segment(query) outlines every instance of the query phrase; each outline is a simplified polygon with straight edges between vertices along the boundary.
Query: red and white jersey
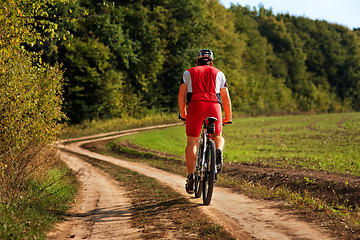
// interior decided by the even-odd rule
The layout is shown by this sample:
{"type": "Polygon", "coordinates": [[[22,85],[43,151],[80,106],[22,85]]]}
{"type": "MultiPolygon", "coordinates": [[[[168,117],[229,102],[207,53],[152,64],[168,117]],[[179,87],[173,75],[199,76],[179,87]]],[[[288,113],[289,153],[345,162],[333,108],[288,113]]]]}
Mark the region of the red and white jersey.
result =
{"type": "Polygon", "coordinates": [[[181,84],[183,83],[187,85],[187,103],[194,101],[200,101],[217,102],[221,103],[220,92],[221,88],[227,87],[226,79],[224,74],[218,69],[214,67],[205,65],[196,66],[185,71],[182,79],[181,84]]]}

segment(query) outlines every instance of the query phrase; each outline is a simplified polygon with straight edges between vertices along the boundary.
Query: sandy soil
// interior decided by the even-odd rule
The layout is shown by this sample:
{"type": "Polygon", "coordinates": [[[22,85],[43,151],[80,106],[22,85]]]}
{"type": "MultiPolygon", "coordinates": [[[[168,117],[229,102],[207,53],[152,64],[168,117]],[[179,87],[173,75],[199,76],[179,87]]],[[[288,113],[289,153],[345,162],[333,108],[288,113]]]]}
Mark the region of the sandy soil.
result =
{"type": "MultiPolygon", "coordinates": [[[[138,172],[144,175],[155,178],[171,187],[178,192],[185,195],[218,224],[229,230],[237,239],[314,239],[318,240],[325,239],[333,239],[331,235],[321,228],[300,219],[296,216],[277,207],[276,203],[269,201],[263,201],[251,199],[244,195],[236,193],[224,188],[215,187],[213,198],[210,206],[202,206],[202,199],[196,199],[186,194],[184,187],[185,179],[181,176],[147,166],[141,163],[131,162],[95,153],[80,147],[84,144],[96,141],[114,138],[144,130],[145,128],[100,135],[78,139],[71,139],[72,143],[66,145],[62,142],[56,143],[60,149],[98,159],[122,166],[138,172]]],[[[124,190],[113,180],[101,171],[70,154],[63,151],[63,159],[72,169],[82,171],[81,181],[83,184],[77,202],[65,222],[58,225],[54,231],[49,234],[49,239],[63,239],[67,238],[82,239],[137,239],[140,231],[131,228],[129,220],[131,215],[128,199],[124,198],[124,190]]],[[[161,127],[166,127],[172,125],[162,125],[161,127]]]]}
{"type": "Polygon", "coordinates": [[[124,197],[126,191],[118,185],[114,179],[90,164],[85,162],[78,157],[70,153],[62,152],[62,158],[65,163],[75,171],[79,172],[79,178],[81,185],[80,191],[76,200],[76,204],[69,213],[65,221],[57,225],[55,229],[48,235],[48,239],[65,239],[69,238],[78,239],[137,239],[140,235],[137,229],[132,229],[130,223],[131,213],[130,209],[131,205],[129,200],[124,197]]]}

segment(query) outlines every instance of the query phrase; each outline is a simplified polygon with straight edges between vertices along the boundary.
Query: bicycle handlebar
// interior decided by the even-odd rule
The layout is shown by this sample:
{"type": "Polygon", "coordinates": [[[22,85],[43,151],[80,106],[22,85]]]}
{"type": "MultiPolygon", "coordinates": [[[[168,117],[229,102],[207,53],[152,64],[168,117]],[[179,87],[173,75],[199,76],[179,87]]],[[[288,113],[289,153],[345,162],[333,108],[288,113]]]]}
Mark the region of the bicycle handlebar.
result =
{"type": "Polygon", "coordinates": [[[230,122],[223,122],[223,126],[230,124],[232,124],[232,120],[228,121],[230,122]]]}
{"type": "Polygon", "coordinates": [[[186,118],[182,118],[181,115],[181,113],[179,113],[178,118],[182,120],[182,121],[186,121],[186,118]]]}
{"type": "MultiPolygon", "coordinates": [[[[185,122],[186,122],[186,118],[182,118],[180,113],[179,112],[178,119],[180,119],[185,122]]],[[[232,124],[232,120],[228,121],[230,122],[223,122],[223,126],[230,124],[232,124]]]]}

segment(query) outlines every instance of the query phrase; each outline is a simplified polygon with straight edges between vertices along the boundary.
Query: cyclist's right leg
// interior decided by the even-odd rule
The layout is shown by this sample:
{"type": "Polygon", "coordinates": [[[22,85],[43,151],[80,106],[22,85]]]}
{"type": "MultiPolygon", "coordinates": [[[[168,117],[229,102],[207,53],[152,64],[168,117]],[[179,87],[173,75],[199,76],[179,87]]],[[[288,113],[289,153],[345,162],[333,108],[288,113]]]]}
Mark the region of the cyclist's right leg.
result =
{"type": "Polygon", "coordinates": [[[197,147],[201,130],[202,124],[202,120],[198,115],[200,107],[199,102],[190,102],[188,106],[186,125],[187,145],[185,151],[186,164],[188,176],[185,187],[187,192],[190,194],[194,192],[194,181],[193,174],[195,170],[196,161],[197,157],[197,147]]]}
{"type": "Polygon", "coordinates": [[[189,137],[188,135],[187,140],[187,145],[185,151],[186,164],[188,176],[186,181],[185,188],[187,192],[187,193],[192,194],[194,193],[194,178],[193,174],[195,170],[195,166],[197,157],[197,147],[199,139],[198,137],[189,137]]]}

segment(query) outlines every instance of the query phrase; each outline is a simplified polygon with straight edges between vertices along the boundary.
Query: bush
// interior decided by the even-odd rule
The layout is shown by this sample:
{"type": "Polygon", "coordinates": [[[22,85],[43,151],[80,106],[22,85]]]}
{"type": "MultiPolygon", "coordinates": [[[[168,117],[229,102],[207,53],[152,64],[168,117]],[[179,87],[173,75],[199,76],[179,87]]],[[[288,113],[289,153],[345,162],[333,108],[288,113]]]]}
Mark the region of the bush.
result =
{"type": "Polygon", "coordinates": [[[16,202],[21,195],[21,189],[24,184],[40,167],[46,163],[37,157],[40,151],[47,145],[52,142],[59,133],[60,129],[59,122],[65,117],[61,110],[62,98],[61,94],[62,82],[62,74],[58,66],[52,66],[42,63],[41,58],[37,53],[26,51],[24,46],[29,46],[46,40],[37,33],[34,26],[42,26],[50,29],[51,23],[43,20],[37,20],[39,16],[44,16],[46,3],[41,1],[33,4],[29,1],[13,1],[9,0],[4,2],[0,12],[0,65],[0,185],[0,203],[12,204],[16,202]]]}

